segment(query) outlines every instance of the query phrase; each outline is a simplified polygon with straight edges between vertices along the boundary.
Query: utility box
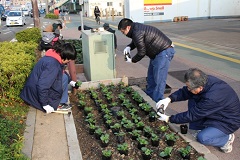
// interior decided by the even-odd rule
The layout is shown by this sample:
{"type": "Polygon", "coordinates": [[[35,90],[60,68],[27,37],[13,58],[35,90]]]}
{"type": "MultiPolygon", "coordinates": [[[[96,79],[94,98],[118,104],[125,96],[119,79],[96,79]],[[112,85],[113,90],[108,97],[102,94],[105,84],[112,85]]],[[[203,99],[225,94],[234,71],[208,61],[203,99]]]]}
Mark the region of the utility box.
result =
{"type": "Polygon", "coordinates": [[[92,81],[108,79],[116,78],[115,64],[115,60],[114,39],[114,35],[111,33],[107,31],[103,31],[93,32],[90,30],[83,30],[82,33],[82,47],[83,57],[84,73],[87,80],[92,81]]]}

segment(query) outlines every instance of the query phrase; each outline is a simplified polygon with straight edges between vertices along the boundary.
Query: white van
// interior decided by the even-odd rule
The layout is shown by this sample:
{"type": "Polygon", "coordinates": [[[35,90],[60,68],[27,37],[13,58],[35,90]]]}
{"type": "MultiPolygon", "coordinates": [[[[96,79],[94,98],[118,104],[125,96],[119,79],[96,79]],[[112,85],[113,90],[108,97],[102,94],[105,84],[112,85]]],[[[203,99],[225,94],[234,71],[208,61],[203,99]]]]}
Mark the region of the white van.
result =
{"type": "Polygon", "coordinates": [[[10,11],[8,14],[6,21],[6,25],[7,27],[12,26],[20,25],[21,26],[26,25],[26,18],[22,11],[10,11]]]}

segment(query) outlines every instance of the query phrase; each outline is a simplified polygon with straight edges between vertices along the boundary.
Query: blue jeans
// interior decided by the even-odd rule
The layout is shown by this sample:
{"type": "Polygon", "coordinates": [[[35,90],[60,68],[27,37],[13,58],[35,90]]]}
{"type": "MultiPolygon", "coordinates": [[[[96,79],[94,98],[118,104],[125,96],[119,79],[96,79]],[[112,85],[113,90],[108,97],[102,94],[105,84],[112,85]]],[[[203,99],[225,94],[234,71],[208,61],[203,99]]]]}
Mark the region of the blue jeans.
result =
{"type": "Polygon", "coordinates": [[[66,75],[66,73],[63,73],[62,82],[63,92],[60,103],[67,103],[68,101],[68,88],[69,76],[66,75]]]}
{"type": "Polygon", "coordinates": [[[168,73],[169,66],[172,59],[175,53],[175,52],[174,48],[169,48],[159,53],[154,59],[150,59],[147,76],[147,83],[146,94],[148,95],[156,102],[164,98],[164,93],[166,85],[166,81],[168,73]]]}
{"type": "MultiPolygon", "coordinates": [[[[220,147],[224,146],[227,142],[229,138],[229,135],[224,133],[218,129],[213,127],[208,127],[203,125],[205,120],[206,119],[203,119],[198,121],[192,122],[189,123],[189,128],[195,130],[201,130],[197,135],[197,141],[202,144],[204,145],[220,147]]],[[[189,99],[188,102],[188,110],[191,110],[192,107],[196,105],[196,103],[193,99],[189,99]]]]}
{"type": "Polygon", "coordinates": [[[208,127],[204,129],[199,132],[197,136],[197,141],[202,144],[205,145],[211,146],[220,147],[224,146],[227,142],[229,138],[229,135],[224,133],[218,129],[213,127],[208,127]]]}

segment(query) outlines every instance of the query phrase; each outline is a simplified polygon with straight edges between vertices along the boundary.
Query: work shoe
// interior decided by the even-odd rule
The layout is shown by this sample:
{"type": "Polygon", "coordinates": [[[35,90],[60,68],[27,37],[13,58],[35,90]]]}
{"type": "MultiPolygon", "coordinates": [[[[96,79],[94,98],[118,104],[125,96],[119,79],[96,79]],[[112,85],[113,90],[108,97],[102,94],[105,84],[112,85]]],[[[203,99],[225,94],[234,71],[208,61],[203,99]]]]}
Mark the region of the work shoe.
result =
{"type": "Polygon", "coordinates": [[[69,104],[63,103],[61,105],[60,103],[57,109],[59,111],[66,111],[72,108],[73,107],[69,104]]]}
{"type": "Polygon", "coordinates": [[[222,147],[219,148],[225,153],[230,153],[232,150],[232,145],[234,141],[235,137],[235,135],[234,134],[230,134],[229,137],[229,139],[226,144],[222,147]]]}

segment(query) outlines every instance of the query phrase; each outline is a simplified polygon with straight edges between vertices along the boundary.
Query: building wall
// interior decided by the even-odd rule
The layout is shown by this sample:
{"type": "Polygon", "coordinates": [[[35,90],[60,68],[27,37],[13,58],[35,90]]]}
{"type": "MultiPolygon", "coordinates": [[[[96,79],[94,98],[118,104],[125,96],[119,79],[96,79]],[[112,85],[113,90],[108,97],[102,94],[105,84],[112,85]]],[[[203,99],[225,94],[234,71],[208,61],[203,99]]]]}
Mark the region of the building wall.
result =
{"type": "MultiPolygon", "coordinates": [[[[225,17],[234,16],[240,16],[240,1],[238,0],[220,0],[222,1],[214,0],[165,0],[165,2],[167,1],[171,4],[165,4],[152,5],[151,7],[155,7],[155,10],[154,8],[150,11],[148,10],[148,13],[149,12],[156,15],[152,16],[144,16],[144,20],[145,22],[152,21],[172,21],[174,17],[181,16],[188,16],[188,18],[193,19],[205,18],[220,17],[227,16],[225,17]],[[161,14],[162,15],[157,15],[157,14],[161,14]]],[[[147,12],[144,8],[144,13],[145,13],[147,12]]]]}
{"type": "Polygon", "coordinates": [[[85,0],[83,1],[84,3],[84,14],[87,10],[87,15],[90,16],[94,16],[94,10],[95,6],[98,6],[102,14],[102,16],[106,16],[107,11],[109,15],[112,13],[112,7],[114,10],[114,15],[123,15],[123,8],[124,0],[85,0]],[[112,4],[109,4],[110,3],[112,4]]]}

